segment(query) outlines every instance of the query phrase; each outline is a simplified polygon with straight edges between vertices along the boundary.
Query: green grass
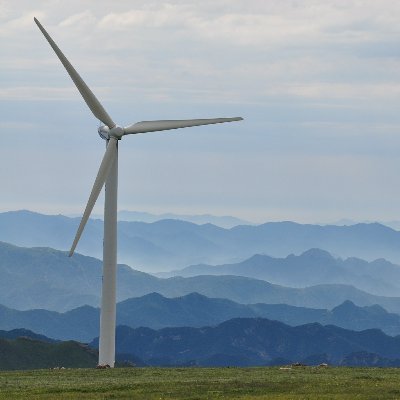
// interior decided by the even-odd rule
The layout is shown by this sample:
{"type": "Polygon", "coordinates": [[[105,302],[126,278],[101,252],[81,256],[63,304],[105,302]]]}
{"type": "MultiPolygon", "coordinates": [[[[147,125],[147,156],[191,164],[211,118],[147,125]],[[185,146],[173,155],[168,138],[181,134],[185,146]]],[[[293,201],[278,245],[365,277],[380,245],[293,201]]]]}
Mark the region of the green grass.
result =
{"type": "Polygon", "coordinates": [[[16,371],[0,372],[0,399],[186,399],[312,399],[400,399],[400,369],[356,368],[330,368],[322,369],[307,367],[299,367],[291,370],[282,370],[276,368],[134,368],[105,370],[83,369],[16,371]]]}

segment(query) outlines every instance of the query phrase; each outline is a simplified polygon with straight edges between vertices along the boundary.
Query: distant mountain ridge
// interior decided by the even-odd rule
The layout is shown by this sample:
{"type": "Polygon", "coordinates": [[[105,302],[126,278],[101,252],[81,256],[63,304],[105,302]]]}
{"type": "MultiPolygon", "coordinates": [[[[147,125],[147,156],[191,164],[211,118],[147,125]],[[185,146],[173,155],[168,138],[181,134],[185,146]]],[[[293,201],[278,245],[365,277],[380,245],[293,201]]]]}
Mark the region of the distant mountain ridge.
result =
{"type": "MultiPolygon", "coordinates": [[[[118,221],[133,222],[139,222],[152,223],[163,220],[168,219],[178,220],[192,223],[200,225],[205,224],[212,224],[216,226],[228,229],[240,225],[255,225],[254,223],[238,218],[231,216],[220,216],[209,214],[195,214],[197,215],[168,213],[156,214],[147,212],[126,210],[120,210],[117,217],[118,221]]],[[[92,219],[99,219],[103,220],[103,215],[97,214],[91,214],[92,219]]],[[[70,214],[65,216],[73,218],[81,217],[81,214],[70,214]]]]}
{"type": "MultiPolygon", "coordinates": [[[[102,264],[100,260],[77,254],[70,258],[63,252],[46,248],[23,248],[0,242],[0,303],[8,307],[21,310],[42,308],[55,311],[66,311],[84,305],[98,306],[101,287],[102,264]]],[[[390,312],[400,313],[400,298],[372,295],[348,285],[336,284],[318,285],[305,288],[289,288],[250,278],[235,276],[199,276],[186,278],[178,277],[163,279],[141,272],[133,270],[125,265],[119,265],[117,274],[118,286],[117,296],[119,301],[155,292],[167,297],[176,297],[196,292],[212,298],[226,298],[242,304],[260,303],[283,304],[313,308],[332,308],[348,299],[360,306],[379,304],[390,312]]]]}
{"type": "Polygon", "coordinates": [[[163,277],[174,276],[190,277],[201,275],[233,275],[265,280],[272,283],[292,287],[304,287],[330,283],[335,284],[349,284],[373,294],[391,296],[397,296],[400,292],[400,266],[381,259],[369,262],[353,257],[343,260],[339,258],[335,258],[326,251],[318,249],[311,249],[298,256],[292,254],[284,258],[275,258],[264,255],[255,255],[245,261],[238,263],[213,266],[209,265],[196,265],[158,275],[163,277]]]}
{"type": "MultiPolygon", "coordinates": [[[[159,329],[167,327],[196,327],[213,326],[233,318],[244,317],[261,317],[283,322],[288,325],[294,326],[317,322],[323,325],[332,325],[356,331],[374,328],[379,329],[390,335],[400,335],[400,315],[387,313],[382,307],[376,305],[372,306],[360,307],[349,301],[345,302],[331,310],[289,306],[284,304],[260,304],[243,305],[224,299],[211,299],[196,293],[176,298],[166,298],[155,292],[142,297],[129,299],[117,304],[117,325],[125,325],[133,328],[142,327],[148,327],[154,329],[159,329]]],[[[51,338],[62,340],[77,340],[83,342],[89,342],[99,334],[99,309],[88,306],[84,306],[64,313],[60,313],[42,310],[19,311],[0,306],[0,329],[6,330],[23,327],[51,338]]]]}
{"type": "MultiPolygon", "coordinates": [[[[221,228],[211,224],[198,225],[184,221],[172,220],[163,220],[151,223],[121,221],[118,225],[119,245],[119,260],[141,270],[156,272],[175,269],[197,264],[220,264],[237,262],[257,254],[268,254],[274,257],[285,257],[290,253],[299,254],[311,248],[322,248],[339,257],[357,257],[367,260],[382,258],[400,263],[400,232],[376,223],[345,226],[299,224],[291,222],[273,222],[256,226],[242,225],[227,229],[221,228]]],[[[80,218],[69,218],[62,216],[51,216],[25,211],[0,213],[0,240],[22,246],[41,246],[64,250],[68,250],[76,231],[80,218]]],[[[102,253],[103,224],[101,220],[89,220],[77,250],[87,255],[101,257],[102,253]]]]}
{"type": "MultiPolygon", "coordinates": [[[[339,365],[354,358],[355,353],[373,354],[381,358],[385,358],[399,365],[400,353],[400,337],[390,337],[378,330],[370,330],[356,332],[332,326],[322,326],[318,324],[310,324],[294,327],[290,327],[280,322],[257,318],[240,318],[227,321],[215,327],[191,328],[165,328],[157,331],[147,328],[133,328],[118,326],[116,333],[116,353],[132,354],[150,365],[171,366],[187,365],[200,366],[249,366],[277,364],[277,359],[281,364],[285,359],[289,362],[305,360],[318,360],[322,358],[332,364],[339,365]]],[[[90,344],[94,347],[98,347],[98,338],[90,344]]]]}
{"type": "Polygon", "coordinates": [[[32,340],[36,340],[49,343],[54,343],[58,341],[53,338],[50,338],[44,335],[39,334],[28,329],[20,328],[19,329],[5,330],[0,330],[0,339],[15,340],[13,339],[22,338],[27,338],[32,340]]]}
{"type": "Polygon", "coordinates": [[[0,331],[0,370],[19,370],[38,369],[63,367],[66,368],[94,368],[97,364],[97,351],[87,346],[77,342],[72,341],[62,342],[56,342],[50,339],[37,334],[28,330],[14,330],[9,332],[4,331],[0,331]]]}
{"type": "Polygon", "coordinates": [[[250,222],[231,216],[219,216],[208,214],[194,215],[169,213],[155,214],[144,212],[122,210],[118,212],[118,220],[123,221],[131,221],[151,223],[162,220],[169,219],[173,219],[190,222],[201,225],[202,224],[213,224],[213,225],[228,229],[240,225],[251,225],[250,222]]]}
{"type": "MultiPolygon", "coordinates": [[[[399,337],[394,338],[384,335],[380,330],[366,330],[358,333],[333,326],[322,326],[318,324],[309,324],[296,327],[290,327],[280,322],[257,318],[240,318],[227,321],[215,327],[191,328],[167,328],[157,331],[147,328],[134,329],[122,326],[117,327],[116,347],[117,351],[116,358],[118,363],[132,362],[139,366],[246,366],[291,364],[295,360],[311,366],[324,362],[334,365],[355,366],[400,367],[399,347],[399,337]]],[[[8,332],[0,331],[0,370],[13,370],[45,368],[93,368],[97,363],[97,351],[98,339],[93,340],[90,347],[74,341],[54,342],[47,338],[38,339],[36,333],[26,330],[8,332]]]]}

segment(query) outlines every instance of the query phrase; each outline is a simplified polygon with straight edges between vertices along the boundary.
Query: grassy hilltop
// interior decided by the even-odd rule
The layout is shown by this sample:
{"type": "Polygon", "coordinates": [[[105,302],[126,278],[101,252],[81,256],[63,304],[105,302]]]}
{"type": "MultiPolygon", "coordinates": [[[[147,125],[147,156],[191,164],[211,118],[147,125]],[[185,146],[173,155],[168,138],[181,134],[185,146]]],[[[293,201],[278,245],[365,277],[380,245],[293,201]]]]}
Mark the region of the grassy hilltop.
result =
{"type": "Polygon", "coordinates": [[[99,399],[197,399],[297,399],[398,399],[400,395],[399,381],[400,369],[340,368],[322,368],[296,367],[289,370],[274,368],[139,368],[104,370],[86,369],[42,370],[18,372],[1,372],[0,377],[0,399],[99,399]]]}

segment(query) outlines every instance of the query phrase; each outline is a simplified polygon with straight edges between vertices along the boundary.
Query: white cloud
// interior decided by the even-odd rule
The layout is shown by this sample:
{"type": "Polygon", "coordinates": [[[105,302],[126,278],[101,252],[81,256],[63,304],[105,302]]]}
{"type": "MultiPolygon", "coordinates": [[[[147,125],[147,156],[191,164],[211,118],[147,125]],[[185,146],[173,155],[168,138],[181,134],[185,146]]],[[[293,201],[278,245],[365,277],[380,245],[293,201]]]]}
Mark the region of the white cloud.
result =
{"type": "Polygon", "coordinates": [[[10,19],[1,24],[0,29],[0,36],[5,37],[11,37],[20,33],[24,33],[32,28],[33,20],[35,16],[39,18],[45,14],[40,11],[31,11],[15,18],[10,19]]]}
{"type": "Polygon", "coordinates": [[[59,23],[60,28],[61,27],[65,27],[71,29],[75,29],[80,26],[83,27],[93,26],[96,22],[96,18],[91,11],[87,10],[86,11],[76,14],[70,16],[65,19],[59,23]]]}

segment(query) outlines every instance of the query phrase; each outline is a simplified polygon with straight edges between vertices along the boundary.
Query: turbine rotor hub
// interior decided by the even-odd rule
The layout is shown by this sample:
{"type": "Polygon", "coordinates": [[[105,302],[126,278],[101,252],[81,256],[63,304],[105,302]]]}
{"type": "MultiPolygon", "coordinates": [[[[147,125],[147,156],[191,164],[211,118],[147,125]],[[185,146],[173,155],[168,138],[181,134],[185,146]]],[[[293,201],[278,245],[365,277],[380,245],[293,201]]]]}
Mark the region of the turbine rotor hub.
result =
{"type": "Polygon", "coordinates": [[[113,137],[119,141],[124,134],[124,129],[121,127],[117,125],[110,129],[107,125],[103,125],[98,128],[98,132],[101,138],[105,140],[109,140],[112,136],[113,137]]]}
{"type": "Polygon", "coordinates": [[[124,129],[121,127],[117,125],[110,129],[109,132],[109,136],[112,137],[116,138],[118,140],[122,139],[121,138],[124,134],[124,129]]]}

